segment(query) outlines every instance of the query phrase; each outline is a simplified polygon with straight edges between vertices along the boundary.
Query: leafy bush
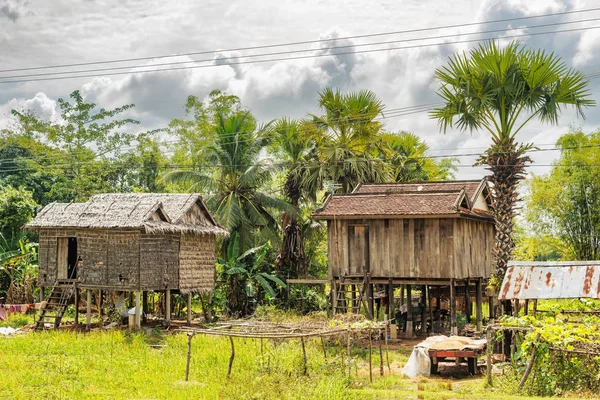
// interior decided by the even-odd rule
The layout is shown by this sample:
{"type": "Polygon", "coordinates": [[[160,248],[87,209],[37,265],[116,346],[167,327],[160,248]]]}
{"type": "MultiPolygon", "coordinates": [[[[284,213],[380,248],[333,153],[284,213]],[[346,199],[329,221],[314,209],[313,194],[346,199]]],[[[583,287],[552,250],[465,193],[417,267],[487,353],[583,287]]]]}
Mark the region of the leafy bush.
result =
{"type": "Polygon", "coordinates": [[[290,287],[289,302],[291,308],[303,314],[307,314],[312,312],[326,310],[328,305],[326,297],[322,291],[314,288],[306,287],[294,287],[290,287]]]}
{"type": "Polygon", "coordinates": [[[5,322],[0,322],[0,327],[6,327],[19,328],[27,325],[31,323],[33,323],[32,322],[31,318],[26,315],[22,314],[13,314],[9,316],[8,316],[5,322]]]}

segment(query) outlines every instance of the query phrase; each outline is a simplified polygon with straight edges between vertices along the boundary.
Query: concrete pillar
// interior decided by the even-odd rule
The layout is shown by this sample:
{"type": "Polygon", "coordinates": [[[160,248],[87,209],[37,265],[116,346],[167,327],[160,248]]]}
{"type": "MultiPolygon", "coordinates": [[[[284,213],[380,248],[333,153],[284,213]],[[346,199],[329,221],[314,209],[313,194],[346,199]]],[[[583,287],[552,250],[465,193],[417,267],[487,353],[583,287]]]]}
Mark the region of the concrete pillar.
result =
{"type": "Polygon", "coordinates": [[[167,289],[165,295],[165,321],[170,324],[171,318],[171,293],[170,289],[167,289]]]}
{"type": "Polygon", "coordinates": [[[190,292],[187,297],[187,325],[189,326],[191,325],[192,315],[192,295],[190,292]]]}
{"type": "Polygon", "coordinates": [[[140,291],[136,291],[135,294],[135,328],[137,329],[141,329],[141,295],[140,291]]]}
{"type": "Polygon", "coordinates": [[[92,297],[92,293],[90,289],[89,289],[87,290],[86,291],[87,295],[86,314],[86,329],[90,330],[91,324],[91,315],[92,297]]]}

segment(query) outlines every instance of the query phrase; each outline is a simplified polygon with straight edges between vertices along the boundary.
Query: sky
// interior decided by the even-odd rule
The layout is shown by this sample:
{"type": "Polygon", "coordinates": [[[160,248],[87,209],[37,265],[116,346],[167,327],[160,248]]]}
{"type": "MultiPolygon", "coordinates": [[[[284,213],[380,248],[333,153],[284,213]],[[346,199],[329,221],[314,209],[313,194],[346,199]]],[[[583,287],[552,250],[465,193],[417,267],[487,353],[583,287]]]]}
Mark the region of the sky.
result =
{"type": "MultiPolygon", "coordinates": [[[[0,128],[10,125],[10,109],[30,109],[47,118],[59,121],[58,98],[66,98],[74,90],[79,89],[87,101],[109,109],[134,102],[135,106],[128,115],[141,121],[140,129],[165,127],[172,118],[183,117],[186,98],[191,94],[203,99],[214,89],[237,95],[262,123],[281,117],[301,118],[310,113],[318,113],[317,93],[325,87],[335,87],[345,92],[371,89],[390,110],[439,102],[434,71],[443,66],[454,53],[468,50],[477,44],[465,40],[495,37],[507,44],[516,35],[544,33],[517,39],[525,45],[557,53],[568,66],[587,74],[600,72],[600,29],[592,29],[600,26],[600,1],[507,0],[401,1],[309,0],[209,1],[118,0],[0,0],[0,128]],[[592,11],[478,25],[474,23],[596,8],[592,11]],[[131,59],[144,58],[138,61],[34,70],[27,68],[131,59]],[[110,68],[110,70],[79,73],[90,76],[76,78],[76,70],[110,68]],[[44,77],[65,77],[69,79],[35,80],[41,73],[55,73],[44,77]],[[311,50],[307,52],[249,57],[257,54],[289,52],[298,50],[311,50]],[[289,45],[249,50],[238,49],[274,44],[289,45]],[[175,68],[179,70],[148,73],[141,70],[175,68]],[[419,30],[391,35],[363,36],[408,30],[419,30]],[[157,64],[194,61],[198,62],[166,66],[157,64]],[[288,43],[307,41],[312,43],[294,46],[288,43]],[[367,43],[394,42],[366,47],[367,43]],[[534,25],[561,24],[537,28],[534,25]],[[336,52],[351,53],[330,56],[336,52]],[[292,59],[301,56],[319,56],[292,59]]],[[[424,111],[398,116],[390,111],[390,116],[382,119],[388,131],[412,131],[429,145],[433,156],[479,154],[490,144],[490,136],[484,132],[440,131],[438,125],[424,111]]],[[[533,122],[519,133],[519,140],[551,149],[560,135],[579,128],[589,133],[600,127],[600,113],[593,107],[586,112],[586,120],[579,118],[573,109],[564,109],[558,125],[551,126],[533,122]]],[[[544,151],[530,154],[535,162],[527,171],[537,174],[547,173],[558,152],[544,151]]],[[[486,172],[482,167],[472,167],[475,156],[460,156],[458,179],[482,178],[486,172]]],[[[594,99],[599,101],[600,79],[590,79],[590,90],[594,99]]]]}

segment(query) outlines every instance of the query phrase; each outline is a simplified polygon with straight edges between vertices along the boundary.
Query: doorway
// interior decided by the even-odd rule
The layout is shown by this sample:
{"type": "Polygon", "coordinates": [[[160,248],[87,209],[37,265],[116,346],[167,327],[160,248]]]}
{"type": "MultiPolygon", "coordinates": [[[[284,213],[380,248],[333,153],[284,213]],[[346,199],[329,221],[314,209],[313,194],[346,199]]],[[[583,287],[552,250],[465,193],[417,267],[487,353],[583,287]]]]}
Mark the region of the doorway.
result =
{"type": "Polygon", "coordinates": [[[77,241],[77,237],[65,237],[61,238],[58,238],[57,243],[57,279],[77,279],[77,262],[78,256],[77,241]]]}

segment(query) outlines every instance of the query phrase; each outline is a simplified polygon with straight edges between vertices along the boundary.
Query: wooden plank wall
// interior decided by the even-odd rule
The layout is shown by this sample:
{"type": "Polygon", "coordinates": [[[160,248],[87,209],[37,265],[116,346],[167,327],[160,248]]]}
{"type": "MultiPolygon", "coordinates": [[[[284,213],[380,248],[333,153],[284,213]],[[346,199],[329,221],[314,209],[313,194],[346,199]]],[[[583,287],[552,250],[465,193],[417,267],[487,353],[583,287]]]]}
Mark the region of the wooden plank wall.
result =
{"type": "Polygon", "coordinates": [[[423,278],[432,279],[489,277],[493,271],[491,260],[491,251],[493,243],[493,224],[479,221],[453,218],[418,218],[412,219],[346,220],[328,221],[328,231],[329,269],[330,277],[339,277],[341,272],[353,274],[360,270],[358,264],[360,258],[353,255],[357,253],[355,239],[347,239],[352,236],[353,226],[367,225],[369,233],[369,266],[372,278],[423,278]]]}

